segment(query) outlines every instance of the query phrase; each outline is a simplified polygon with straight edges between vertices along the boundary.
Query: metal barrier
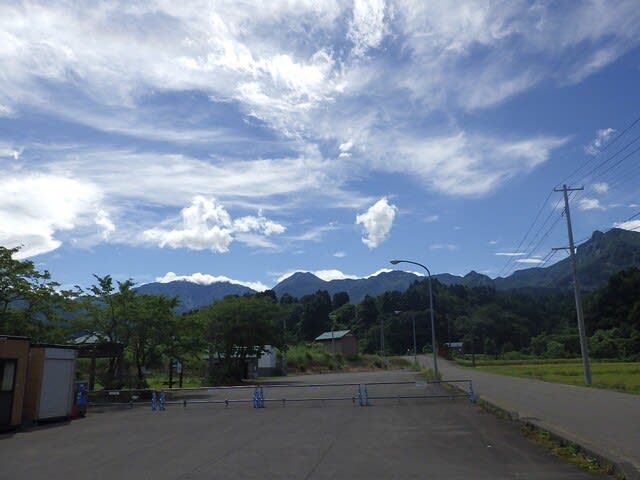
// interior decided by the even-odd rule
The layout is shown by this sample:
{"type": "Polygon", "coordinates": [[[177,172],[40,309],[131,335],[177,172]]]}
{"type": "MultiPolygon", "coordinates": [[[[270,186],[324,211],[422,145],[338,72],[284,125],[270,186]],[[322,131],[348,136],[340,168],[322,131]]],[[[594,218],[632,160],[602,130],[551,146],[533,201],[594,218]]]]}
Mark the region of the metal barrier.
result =
{"type": "Polygon", "coordinates": [[[355,406],[356,402],[361,406],[372,406],[371,400],[398,400],[466,397],[474,403],[476,399],[471,380],[424,381],[306,384],[274,384],[198,387],[163,390],[158,391],[146,389],[115,390],[101,392],[107,398],[121,398],[121,401],[90,402],[89,406],[116,406],[133,408],[135,406],[150,406],[153,411],[164,411],[168,405],[182,405],[185,409],[188,405],[211,404],[224,404],[226,408],[233,404],[250,404],[255,408],[265,408],[267,403],[279,404],[283,407],[290,403],[311,402],[350,402],[355,406]],[[147,402],[144,397],[150,398],[147,402]]]}

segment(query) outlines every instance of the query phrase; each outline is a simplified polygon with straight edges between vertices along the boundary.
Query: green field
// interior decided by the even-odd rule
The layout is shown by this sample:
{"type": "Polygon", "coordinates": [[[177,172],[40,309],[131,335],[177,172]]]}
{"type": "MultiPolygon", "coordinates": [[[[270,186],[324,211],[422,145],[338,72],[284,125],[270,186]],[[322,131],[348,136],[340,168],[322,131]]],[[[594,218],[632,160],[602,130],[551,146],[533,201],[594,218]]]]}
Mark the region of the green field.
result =
{"type": "MultiPolygon", "coordinates": [[[[559,383],[582,386],[584,385],[582,363],[578,360],[570,362],[537,364],[527,363],[492,365],[485,364],[476,368],[476,370],[504,375],[538,379],[545,381],[559,383]]],[[[640,362],[592,362],[591,366],[593,387],[613,390],[636,394],[640,394],[640,362]]]]}

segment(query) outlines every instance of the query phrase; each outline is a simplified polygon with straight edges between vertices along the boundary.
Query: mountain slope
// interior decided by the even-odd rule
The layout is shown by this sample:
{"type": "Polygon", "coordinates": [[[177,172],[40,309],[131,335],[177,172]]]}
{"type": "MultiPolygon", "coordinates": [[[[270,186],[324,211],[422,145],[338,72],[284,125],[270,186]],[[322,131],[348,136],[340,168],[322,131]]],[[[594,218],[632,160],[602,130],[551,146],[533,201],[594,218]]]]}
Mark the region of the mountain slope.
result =
{"type": "MultiPolygon", "coordinates": [[[[577,248],[578,273],[581,286],[586,289],[590,289],[605,285],[610,277],[621,270],[634,266],[640,267],[640,233],[617,229],[613,229],[605,233],[596,231],[588,241],[577,248]]],[[[320,290],[327,290],[331,296],[342,291],[348,292],[351,303],[359,303],[366,295],[377,296],[388,291],[404,291],[414,282],[425,278],[408,272],[397,270],[362,279],[348,279],[325,281],[308,272],[297,272],[272,288],[280,299],[285,293],[299,299],[320,290]]],[[[572,285],[570,259],[566,258],[546,268],[530,268],[517,271],[508,277],[492,279],[485,275],[472,271],[463,277],[446,273],[433,275],[433,279],[447,285],[459,284],[469,287],[492,287],[502,290],[521,288],[568,288],[572,285]]],[[[159,294],[179,297],[182,303],[178,311],[182,312],[202,307],[228,295],[240,295],[255,293],[255,291],[247,287],[227,282],[202,285],[184,281],[175,281],[167,283],[154,283],[143,285],[136,290],[140,293],[159,294]]]]}
{"type": "MultiPolygon", "coordinates": [[[[578,247],[576,253],[578,277],[581,287],[585,289],[592,289],[606,284],[611,275],[632,266],[640,266],[640,233],[619,229],[613,229],[605,233],[596,230],[592,235],[591,239],[578,247]]],[[[570,258],[568,257],[546,268],[532,268],[520,270],[505,278],[498,278],[494,280],[495,287],[502,290],[527,287],[566,288],[572,286],[572,278],[570,258]]]]}
{"type": "Polygon", "coordinates": [[[149,283],[136,288],[136,291],[141,294],[162,295],[170,297],[177,296],[180,300],[180,304],[176,311],[181,313],[208,305],[214,301],[221,299],[229,295],[240,295],[257,293],[248,287],[228,282],[220,282],[207,285],[198,284],[186,281],[174,281],[166,283],[149,283]]]}

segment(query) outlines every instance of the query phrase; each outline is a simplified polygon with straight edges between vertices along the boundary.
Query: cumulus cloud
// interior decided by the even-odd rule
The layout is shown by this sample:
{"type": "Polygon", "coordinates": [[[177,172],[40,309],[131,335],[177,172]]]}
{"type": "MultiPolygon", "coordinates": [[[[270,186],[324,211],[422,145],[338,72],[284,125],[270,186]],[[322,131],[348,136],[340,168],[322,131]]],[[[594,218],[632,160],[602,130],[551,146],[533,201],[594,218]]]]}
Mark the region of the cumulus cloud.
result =
{"type": "Polygon", "coordinates": [[[77,227],[93,224],[96,217],[96,211],[102,199],[102,193],[93,185],[64,177],[40,175],[15,175],[0,178],[0,244],[8,247],[23,246],[17,258],[24,258],[53,251],[62,246],[62,241],[57,236],[60,232],[69,231],[77,227]]]}
{"type": "Polygon", "coordinates": [[[233,220],[224,207],[216,202],[214,198],[208,199],[202,196],[196,196],[189,207],[183,208],[180,214],[182,221],[180,227],[171,229],[161,228],[155,228],[144,231],[143,235],[145,239],[162,247],[168,246],[174,248],[186,248],[194,250],[209,250],[222,253],[228,251],[229,246],[234,239],[234,234],[239,233],[256,232],[262,235],[267,236],[284,232],[285,227],[269,220],[261,215],[257,217],[251,216],[243,217],[233,220]]]}
{"type": "Polygon", "coordinates": [[[611,128],[606,128],[604,129],[599,129],[596,133],[596,138],[589,143],[585,148],[585,152],[589,154],[594,156],[600,153],[602,148],[616,131],[611,128]]]}
{"type": "Polygon", "coordinates": [[[603,209],[598,199],[586,198],[581,198],[579,202],[578,207],[580,210],[586,211],[590,210],[603,209]]]}
{"type": "Polygon", "coordinates": [[[526,253],[516,252],[498,252],[494,254],[498,256],[506,256],[511,257],[520,256],[524,256],[525,254],[526,253]]]}
{"type": "Polygon", "coordinates": [[[365,213],[357,215],[356,220],[356,224],[362,224],[365,231],[362,242],[371,249],[375,248],[387,238],[392,227],[397,210],[396,205],[390,205],[386,198],[382,198],[372,206],[365,213]]]}
{"type": "Polygon", "coordinates": [[[334,253],[333,256],[339,258],[343,258],[347,256],[347,254],[343,251],[338,251],[334,253]]]}
{"type": "Polygon", "coordinates": [[[208,285],[225,282],[245,286],[259,292],[270,289],[267,286],[260,282],[254,282],[237,280],[224,276],[214,276],[209,274],[205,274],[197,272],[190,275],[179,275],[173,272],[167,272],[164,276],[155,278],[155,281],[161,283],[167,283],[175,281],[185,281],[202,285],[208,285]]]}

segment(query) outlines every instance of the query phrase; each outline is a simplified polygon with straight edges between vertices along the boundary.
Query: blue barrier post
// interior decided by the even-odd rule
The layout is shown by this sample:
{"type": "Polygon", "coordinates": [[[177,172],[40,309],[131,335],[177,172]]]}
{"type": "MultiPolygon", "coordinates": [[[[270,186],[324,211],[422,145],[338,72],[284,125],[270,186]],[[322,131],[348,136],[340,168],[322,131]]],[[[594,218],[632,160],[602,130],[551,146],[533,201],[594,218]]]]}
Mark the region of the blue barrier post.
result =
{"type": "Polygon", "coordinates": [[[364,406],[362,391],[362,385],[360,384],[359,383],[358,388],[357,394],[359,405],[360,407],[364,406]]]}
{"type": "Polygon", "coordinates": [[[476,399],[477,401],[473,388],[472,382],[470,379],[469,382],[469,398],[472,403],[476,403],[476,399]]]}
{"type": "Polygon", "coordinates": [[[156,411],[157,409],[157,395],[155,389],[153,392],[152,390],[151,405],[152,411],[156,411]]]}
{"type": "Polygon", "coordinates": [[[159,403],[159,410],[163,411],[167,408],[165,406],[166,399],[164,390],[160,392],[159,403]]]}
{"type": "Polygon", "coordinates": [[[364,395],[365,406],[371,406],[371,405],[368,398],[368,393],[367,384],[365,384],[364,395]]]}

